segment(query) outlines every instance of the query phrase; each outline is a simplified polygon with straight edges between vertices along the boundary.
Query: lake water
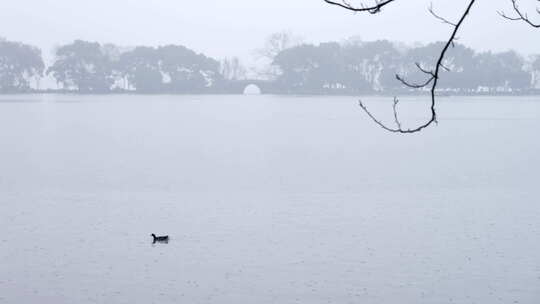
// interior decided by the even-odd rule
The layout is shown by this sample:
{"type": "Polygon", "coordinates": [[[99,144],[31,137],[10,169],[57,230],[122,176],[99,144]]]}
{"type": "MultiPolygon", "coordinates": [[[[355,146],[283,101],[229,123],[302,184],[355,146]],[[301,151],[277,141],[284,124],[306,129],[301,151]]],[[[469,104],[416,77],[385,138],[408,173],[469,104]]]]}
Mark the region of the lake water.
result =
{"type": "MultiPolygon", "coordinates": [[[[509,303],[540,304],[540,97],[444,97],[439,104],[439,125],[417,135],[403,136],[385,132],[368,120],[352,97],[201,96],[0,96],[0,303],[251,303],[427,303],[509,303]],[[171,235],[171,243],[152,245],[150,233],[171,235]]],[[[400,106],[403,120],[413,123],[426,114],[424,98],[407,98],[400,106]]],[[[391,98],[366,97],[366,102],[379,117],[392,121],[391,98]]]]}

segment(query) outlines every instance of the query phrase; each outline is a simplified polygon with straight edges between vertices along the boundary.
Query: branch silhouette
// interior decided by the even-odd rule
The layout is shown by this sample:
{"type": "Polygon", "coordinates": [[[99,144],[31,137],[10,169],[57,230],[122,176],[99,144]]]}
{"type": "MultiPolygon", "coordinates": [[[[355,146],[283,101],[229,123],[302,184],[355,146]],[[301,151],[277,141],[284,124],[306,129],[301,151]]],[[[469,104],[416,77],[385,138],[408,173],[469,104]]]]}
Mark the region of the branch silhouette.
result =
{"type": "MultiPolygon", "coordinates": [[[[531,26],[535,28],[540,28],[540,22],[538,23],[533,22],[528,16],[528,14],[521,11],[517,2],[517,0],[511,0],[513,7],[513,9],[516,15],[514,16],[510,16],[505,13],[505,12],[501,11],[497,12],[504,18],[513,21],[523,21],[531,26]]],[[[540,8],[536,8],[536,12],[540,15],[540,8]]],[[[536,1],[540,2],[540,0],[536,1]]]]}
{"type": "MultiPolygon", "coordinates": [[[[399,103],[399,99],[394,96],[393,109],[395,127],[389,126],[375,116],[360,99],[359,105],[372,120],[383,129],[391,132],[405,134],[417,133],[437,122],[436,102],[437,98],[436,92],[440,76],[441,69],[450,71],[444,64],[444,60],[450,47],[453,47],[459,31],[477,0],[470,0],[467,6],[457,23],[453,22],[436,14],[432,6],[428,10],[435,18],[446,24],[450,25],[453,29],[450,36],[440,53],[433,70],[427,70],[418,63],[415,65],[420,71],[428,76],[424,82],[418,84],[409,82],[402,76],[396,74],[396,79],[406,86],[415,89],[430,88],[431,106],[430,105],[431,114],[429,118],[425,123],[413,128],[403,128],[398,113],[397,107],[399,103]]],[[[323,0],[328,3],[339,6],[348,10],[359,12],[367,12],[374,14],[379,13],[382,7],[394,1],[395,0],[382,1],[378,1],[372,6],[363,5],[357,9],[344,1],[340,3],[327,0],[323,0]]]]}
{"type": "Polygon", "coordinates": [[[356,7],[344,0],[340,1],[324,0],[326,3],[340,7],[354,12],[368,12],[371,14],[376,14],[380,12],[383,7],[395,1],[396,0],[376,0],[374,4],[372,5],[368,5],[362,4],[361,3],[359,7],[356,7]]]}

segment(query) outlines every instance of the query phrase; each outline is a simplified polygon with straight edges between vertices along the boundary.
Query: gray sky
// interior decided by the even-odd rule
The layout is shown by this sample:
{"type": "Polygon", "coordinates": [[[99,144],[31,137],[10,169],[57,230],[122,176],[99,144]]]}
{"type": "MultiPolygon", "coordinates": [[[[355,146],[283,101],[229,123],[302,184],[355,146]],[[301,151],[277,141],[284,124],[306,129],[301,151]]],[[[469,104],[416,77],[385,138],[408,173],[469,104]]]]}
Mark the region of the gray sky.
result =
{"type": "MultiPolygon", "coordinates": [[[[327,5],[321,0],[275,0],[271,1],[225,0],[186,1],[180,0],[5,0],[0,11],[0,36],[37,45],[43,48],[45,55],[49,57],[54,46],[77,38],[94,41],[115,43],[120,45],[131,46],[140,44],[155,45],[170,43],[181,44],[216,57],[239,55],[244,59],[250,58],[255,48],[261,47],[267,34],[285,29],[293,31],[309,42],[334,41],[357,35],[365,40],[388,39],[409,42],[427,42],[446,39],[451,29],[429,15],[427,11],[430,1],[440,14],[450,19],[456,19],[465,8],[466,0],[399,0],[378,15],[356,14],[327,5]]],[[[510,9],[510,0],[479,0],[460,35],[461,42],[480,50],[505,50],[513,48],[525,54],[540,53],[540,30],[536,30],[518,22],[508,22],[497,15],[496,10],[510,9]]],[[[522,6],[531,8],[536,0],[522,0],[522,6]]]]}

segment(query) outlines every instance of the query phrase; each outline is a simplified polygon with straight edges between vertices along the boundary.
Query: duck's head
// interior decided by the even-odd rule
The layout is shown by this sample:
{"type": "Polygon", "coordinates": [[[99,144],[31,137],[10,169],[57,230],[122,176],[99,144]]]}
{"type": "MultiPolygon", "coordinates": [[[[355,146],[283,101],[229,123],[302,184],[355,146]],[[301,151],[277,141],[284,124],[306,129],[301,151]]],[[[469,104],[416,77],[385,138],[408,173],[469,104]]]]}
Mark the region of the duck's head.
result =
{"type": "Polygon", "coordinates": [[[156,235],[153,233],[150,235],[154,238],[156,238],[156,235]]]}

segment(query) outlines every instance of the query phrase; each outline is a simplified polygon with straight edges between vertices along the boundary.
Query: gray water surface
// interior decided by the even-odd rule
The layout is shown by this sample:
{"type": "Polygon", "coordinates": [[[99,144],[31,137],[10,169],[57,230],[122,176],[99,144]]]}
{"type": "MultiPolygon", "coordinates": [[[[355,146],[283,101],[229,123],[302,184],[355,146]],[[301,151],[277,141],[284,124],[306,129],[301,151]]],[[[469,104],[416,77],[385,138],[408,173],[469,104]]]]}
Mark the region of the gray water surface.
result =
{"type": "MultiPolygon", "coordinates": [[[[540,304],[540,97],[454,97],[441,99],[439,106],[440,124],[412,137],[390,134],[377,127],[363,114],[352,97],[200,96],[0,96],[0,303],[258,303],[480,303],[540,304]],[[171,235],[171,243],[151,245],[150,233],[171,235]]],[[[399,109],[403,120],[413,124],[427,114],[423,97],[404,99],[399,109]]],[[[391,99],[369,97],[365,100],[378,117],[392,121],[391,99]]]]}

